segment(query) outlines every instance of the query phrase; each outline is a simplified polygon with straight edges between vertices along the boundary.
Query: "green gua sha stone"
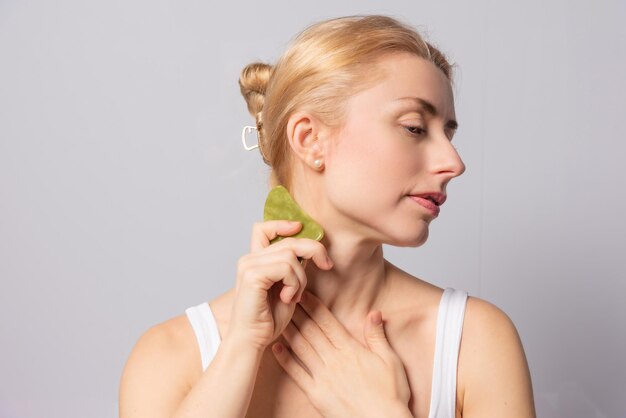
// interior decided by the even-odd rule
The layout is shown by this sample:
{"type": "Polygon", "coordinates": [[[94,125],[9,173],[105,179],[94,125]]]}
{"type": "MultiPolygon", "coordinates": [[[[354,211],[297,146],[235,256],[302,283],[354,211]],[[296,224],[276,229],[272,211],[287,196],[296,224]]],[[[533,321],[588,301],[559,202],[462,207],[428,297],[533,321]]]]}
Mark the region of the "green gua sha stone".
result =
{"type": "MultiPolygon", "coordinates": [[[[322,227],[300,208],[284,186],[278,184],[269,192],[265,203],[264,212],[264,221],[275,220],[285,220],[301,222],[302,227],[298,233],[289,236],[289,237],[313,239],[319,241],[323,238],[324,234],[322,227]]],[[[285,238],[279,235],[270,241],[270,245],[285,238]]],[[[302,264],[302,258],[298,257],[299,260],[302,264]]]]}

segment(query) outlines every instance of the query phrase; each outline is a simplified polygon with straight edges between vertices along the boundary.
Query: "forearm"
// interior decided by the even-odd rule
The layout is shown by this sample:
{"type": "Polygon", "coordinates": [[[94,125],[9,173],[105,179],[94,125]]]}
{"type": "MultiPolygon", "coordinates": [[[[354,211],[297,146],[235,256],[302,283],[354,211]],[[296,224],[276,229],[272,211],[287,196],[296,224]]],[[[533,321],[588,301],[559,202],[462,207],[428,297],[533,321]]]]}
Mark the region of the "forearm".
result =
{"type": "Polygon", "coordinates": [[[222,417],[227,418],[240,418],[245,416],[249,405],[262,355],[260,351],[240,345],[234,340],[225,340],[220,345],[215,356],[201,377],[184,399],[174,414],[174,418],[222,417]]]}

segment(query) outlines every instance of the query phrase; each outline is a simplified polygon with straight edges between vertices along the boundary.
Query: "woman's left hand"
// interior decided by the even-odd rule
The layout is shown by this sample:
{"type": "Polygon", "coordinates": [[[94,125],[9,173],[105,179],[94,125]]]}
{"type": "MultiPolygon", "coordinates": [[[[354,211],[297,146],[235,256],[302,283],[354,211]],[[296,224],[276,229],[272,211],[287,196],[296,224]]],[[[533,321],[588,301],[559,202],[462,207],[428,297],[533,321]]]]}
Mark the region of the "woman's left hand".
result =
{"type": "Polygon", "coordinates": [[[364,331],[367,347],[355,339],[324,304],[313,294],[305,290],[289,324],[282,334],[290,346],[292,353],[279,343],[275,343],[272,350],[278,362],[306,395],[322,416],[332,418],[398,416],[403,412],[409,417],[408,403],[411,393],[403,364],[389,343],[385,334],[380,311],[369,312],[364,331]],[[294,353],[306,368],[302,367],[294,357],[294,353]],[[373,322],[377,318],[381,318],[380,325],[373,322]],[[279,354],[276,349],[277,345],[283,348],[279,354]],[[398,411],[397,415],[390,411],[398,411]]]}

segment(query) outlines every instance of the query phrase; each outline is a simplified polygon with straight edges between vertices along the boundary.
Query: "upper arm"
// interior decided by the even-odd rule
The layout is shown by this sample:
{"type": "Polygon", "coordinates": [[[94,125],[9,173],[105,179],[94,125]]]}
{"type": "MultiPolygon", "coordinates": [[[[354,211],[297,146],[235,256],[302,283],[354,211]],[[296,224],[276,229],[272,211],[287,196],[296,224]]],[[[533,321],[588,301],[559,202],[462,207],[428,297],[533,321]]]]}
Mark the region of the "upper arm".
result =
{"type": "Polygon", "coordinates": [[[119,397],[119,410],[120,418],[145,418],[171,417],[178,406],[182,401],[191,388],[189,376],[190,366],[198,359],[190,358],[190,351],[185,340],[189,331],[184,317],[178,317],[152,327],[140,337],[131,352],[124,368],[120,382],[119,397]]]}
{"type": "Polygon", "coordinates": [[[464,383],[463,418],[487,418],[491,417],[530,418],[536,417],[530,373],[521,340],[514,324],[504,312],[494,305],[479,298],[469,297],[467,302],[459,360],[463,365],[464,383]]]}

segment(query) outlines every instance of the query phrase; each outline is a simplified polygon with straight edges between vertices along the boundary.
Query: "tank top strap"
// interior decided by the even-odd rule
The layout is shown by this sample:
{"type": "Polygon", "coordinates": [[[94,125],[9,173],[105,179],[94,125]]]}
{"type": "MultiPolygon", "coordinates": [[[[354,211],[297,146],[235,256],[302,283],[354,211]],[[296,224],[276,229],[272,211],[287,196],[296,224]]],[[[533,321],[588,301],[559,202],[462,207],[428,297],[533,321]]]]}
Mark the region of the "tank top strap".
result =
{"type": "Polygon", "coordinates": [[[446,287],[442,295],[438,311],[436,336],[429,418],[454,418],[456,414],[456,391],[458,358],[466,304],[468,296],[466,291],[446,287]]]}
{"type": "Polygon", "coordinates": [[[202,364],[202,370],[205,370],[213,359],[217,351],[219,345],[221,341],[216,320],[211,310],[209,303],[206,302],[201,304],[187,308],[185,312],[194,332],[200,349],[202,364]]]}

